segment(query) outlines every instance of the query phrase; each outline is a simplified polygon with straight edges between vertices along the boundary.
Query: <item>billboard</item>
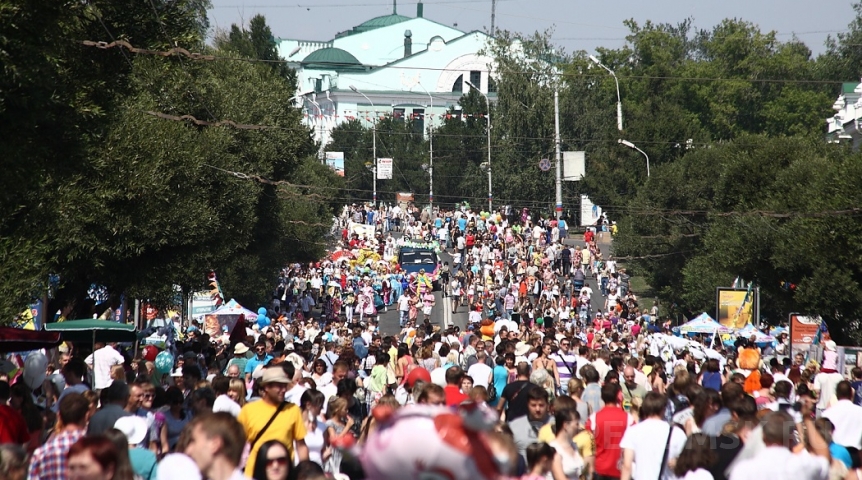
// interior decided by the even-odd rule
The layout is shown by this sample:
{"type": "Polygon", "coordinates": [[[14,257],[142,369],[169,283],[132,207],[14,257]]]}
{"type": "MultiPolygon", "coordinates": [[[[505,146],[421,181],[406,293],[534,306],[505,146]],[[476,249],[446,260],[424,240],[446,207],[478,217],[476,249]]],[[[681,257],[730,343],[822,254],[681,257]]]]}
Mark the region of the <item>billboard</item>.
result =
{"type": "Polygon", "coordinates": [[[585,176],[585,151],[562,151],[563,160],[561,181],[579,181],[585,176]]]}
{"type": "Polygon", "coordinates": [[[717,298],[716,302],[717,308],[716,320],[722,325],[729,328],[736,329],[742,328],[749,324],[753,323],[759,316],[759,292],[757,288],[739,289],[718,287],[717,292],[717,298]]]}
{"type": "Polygon", "coordinates": [[[584,227],[589,226],[595,226],[602,216],[602,211],[601,207],[594,205],[586,195],[581,195],[581,211],[580,220],[581,218],[580,226],[584,227]]]}
{"type": "Polygon", "coordinates": [[[377,179],[392,179],[393,167],[393,158],[377,158],[377,179]]]}
{"type": "Polygon", "coordinates": [[[201,291],[197,292],[194,292],[191,297],[189,303],[189,311],[190,317],[195,318],[205,315],[214,311],[218,308],[218,300],[208,291],[201,291]]]}
{"type": "Polygon", "coordinates": [[[325,152],[325,159],[326,165],[333,169],[338,176],[344,177],[344,152],[325,152]]]}
{"type": "Polygon", "coordinates": [[[811,345],[813,344],[822,323],[822,318],[818,316],[808,316],[797,313],[791,313],[789,316],[790,344],[791,354],[795,354],[800,352],[804,354],[808,352],[811,345]]]}

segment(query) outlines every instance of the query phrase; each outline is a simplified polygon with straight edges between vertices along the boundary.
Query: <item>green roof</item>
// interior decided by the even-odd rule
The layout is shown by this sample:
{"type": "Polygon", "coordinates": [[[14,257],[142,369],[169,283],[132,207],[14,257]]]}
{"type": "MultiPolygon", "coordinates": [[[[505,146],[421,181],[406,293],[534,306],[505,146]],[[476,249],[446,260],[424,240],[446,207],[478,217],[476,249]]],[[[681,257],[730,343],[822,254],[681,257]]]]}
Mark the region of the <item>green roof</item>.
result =
{"type": "Polygon", "coordinates": [[[303,59],[301,63],[308,68],[327,68],[338,69],[362,67],[361,62],[354,56],[351,53],[339,48],[330,47],[317,50],[311,53],[303,59]]]}
{"type": "Polygon", "coordinates": [[[853,93],[859,84],[859,82],[844,82],[842,85],[842,93],[853,93]]]}
{"type": "Polygon", "coordinates": [[[411,17],[408,17],[394,13],[393,14],[376,17],[366,21],[350,30],[337,34],[336,38],[365,32],[380,28],[389,26],[411,20],[411,17]]]}

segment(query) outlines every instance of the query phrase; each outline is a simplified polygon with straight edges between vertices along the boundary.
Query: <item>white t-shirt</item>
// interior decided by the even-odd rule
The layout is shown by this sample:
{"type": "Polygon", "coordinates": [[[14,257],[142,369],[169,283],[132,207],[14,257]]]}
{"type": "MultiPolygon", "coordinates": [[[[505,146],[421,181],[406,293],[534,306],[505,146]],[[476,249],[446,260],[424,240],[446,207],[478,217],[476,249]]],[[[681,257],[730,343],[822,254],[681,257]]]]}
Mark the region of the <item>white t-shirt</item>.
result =
{"type": "Polygon", "coordinates": [[[226,395],[219,395],[215,400],[213,406],[213,412],[227,412],[236,417],[239,415],[241,408],[236,402],[226,395]]]}
{"type": "Polygon", "coordinates": [[[836,385],[843,380],[843,376],[838,373],[820,373],[815,376],[813,389],[819,391],[819,398],[817,404],[817,409],[826,409],[828,407],[835,396],[836,385]]]}
{"type": "Polygon", "coordinates": [[[405,295],[401,295],[398,300],[399,306],[399,310],[402,311],[409,311],[410,304],[410,300],[409,296],[405,295]]]}
{"type": "Polygon", "coordinates": [[[479,362],[470,367],[467,372],[468,376],[472,377],[475,386],[480,386],[488,387],[490,377],[493,369],[483,362],[479,362]]]}
{"type": "Polygon", "coordinates": [[[288,402],[292,403],[296,405],[300,405],[302,395],[303,395],[307,388],[299,384],[295,383],[293,387],[285,392],[284,400],[288,402]]]}
{"type": "MultiPolygon", "coordinates": [[[[634,479],[658,479],[661,468],[661,463],[670,427],[668,423],[663,420],[649,418],[637,424],[627,428],[620,443],[620,448],[634,451],[634,460],[632,470],[634,479]]],[[[686,440],[685,432],[675,426],[668,450],[668,461],[677,458],[682,451],[686,440]]],[[[661,479],[667,479],[672,478],[671,468],[666,466],[661,479]]]]}
{"type": "Polygon", "coordinates": [[[85,363],[93,369],[94,373],[94,388],[98,390],[107,388],[112,382],[110,375],[111,368],[115,365],[122,365],[125,360],[123,356],[110,345],[106,346],[93,352],[85,359],[85,363]]]}

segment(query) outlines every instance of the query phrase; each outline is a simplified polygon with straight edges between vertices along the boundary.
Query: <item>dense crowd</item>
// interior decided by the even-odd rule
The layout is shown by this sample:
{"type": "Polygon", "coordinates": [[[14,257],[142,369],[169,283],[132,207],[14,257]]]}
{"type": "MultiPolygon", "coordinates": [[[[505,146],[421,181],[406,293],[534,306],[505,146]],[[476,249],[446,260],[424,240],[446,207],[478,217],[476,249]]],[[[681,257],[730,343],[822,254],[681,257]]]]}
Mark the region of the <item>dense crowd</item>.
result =
{"type": "MultiPolygon", "coordinates": [[[[537,217],[528,211],[473,212],[466,206],[434,213],[416,208],[351,206],[340,215],[341,244],[327,260],[284,268],[267,313],[268,323],[244,322],[208,335],[203,324],[194,324],[166,345],[175,359],[167,374],[157,367],[159,350],[150,345],[136,351],[113,344],[97,344],[92,354],[75,344],[50,353],[42,385],[29,385],[23,372],[0,381],[0,477],[42,479],[319,479],[637,479],[859,479],[862,427],[862,369],[842,376],[830,340],[822,358],[774,357],[743,338],[734,349],[711,348],[713,339],[677,340],[658,318],[658,305],[647,305],[631,290],[625,270],[606,251],[615,225],[605,219],[574,239],[564,222],[537,217]],[[430,270],[408,275],[392,260],[405,242],[420,242],[451,254],[433,279],[430,270]],[[436,285],[454,312],[470,311],[465,328],[431,322],[436,285]],[[399,311],[399,329],[382,331],[378,316],[391,306],[399,311]]],[[[788,351],[783,337],[775,351],[788,351]]]]}

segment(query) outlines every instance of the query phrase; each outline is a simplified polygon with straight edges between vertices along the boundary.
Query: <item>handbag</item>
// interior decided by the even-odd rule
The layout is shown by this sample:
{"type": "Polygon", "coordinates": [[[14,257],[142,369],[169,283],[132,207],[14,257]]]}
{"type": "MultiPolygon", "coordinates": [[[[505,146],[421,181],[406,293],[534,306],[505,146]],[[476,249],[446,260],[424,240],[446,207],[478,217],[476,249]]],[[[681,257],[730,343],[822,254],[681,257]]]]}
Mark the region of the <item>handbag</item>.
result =
{"type": "Polygon", "coordinates": [[[288,404],[290,402],[283,401],[279,405],[274,413],[268,421],[261,430],[249,444],[249,452],[253,451],[254,447],[257,442],[272,424],[276,418],[281,412],[288,404]]]}

